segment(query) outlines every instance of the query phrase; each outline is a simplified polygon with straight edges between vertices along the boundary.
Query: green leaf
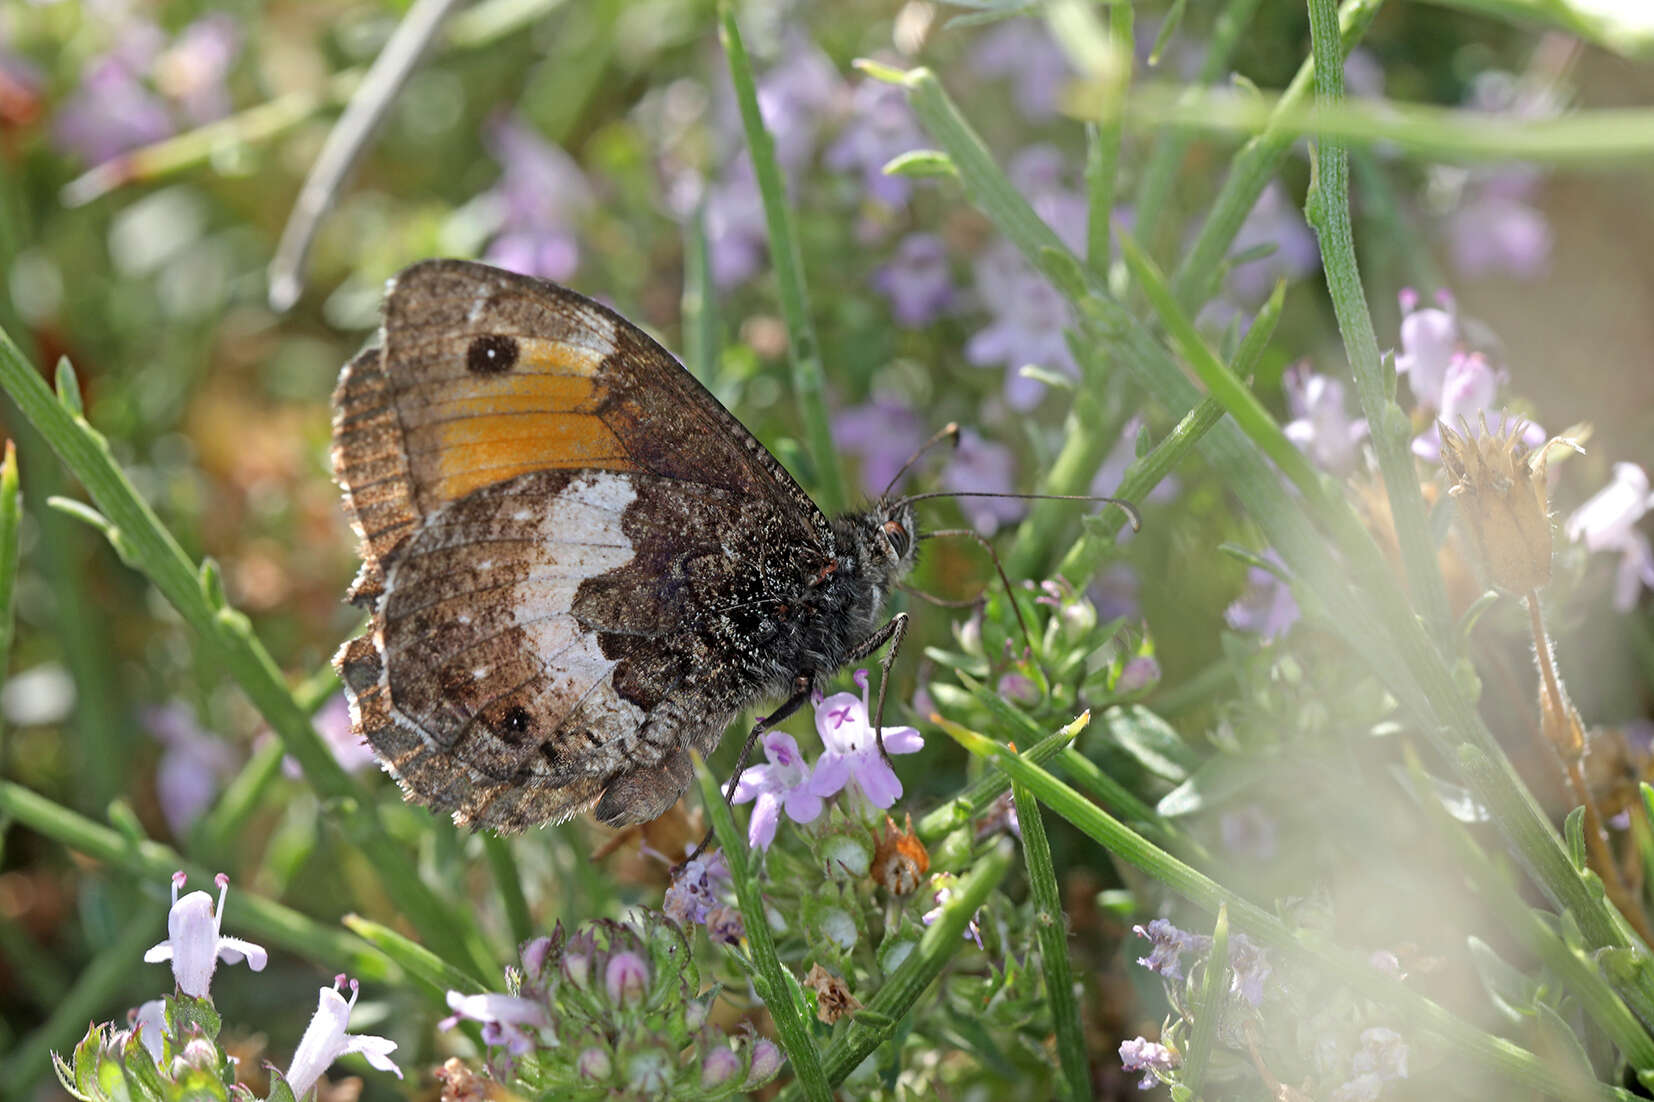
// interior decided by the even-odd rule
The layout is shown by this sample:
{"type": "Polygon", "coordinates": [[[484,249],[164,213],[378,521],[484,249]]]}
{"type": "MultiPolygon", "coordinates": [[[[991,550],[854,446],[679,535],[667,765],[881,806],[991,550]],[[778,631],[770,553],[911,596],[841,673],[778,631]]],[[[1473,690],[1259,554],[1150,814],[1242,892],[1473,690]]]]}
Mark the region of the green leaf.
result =
{"type": "Polygon", "coordinates": [[[1088,744],[1103,742],[1119,747],[1152,774],[1175,783],[1182,783],[1201,762],[1201,756],[1181,738],[1171,726],[1147,708],[1140,705],[1119,705],[1106,710],[1086,740],[1088,744]]]}
{"type": "Polygon", "coordinates": [[[1564,827],[1564,832],[1569,858],[1576,869],[1583,871],[1588,867],[1588,856],[1584,830],[1585,806],[1577,806],[1566,816],[1564,827]]]}
{"type": "Polygon", "coordinates": [[[1535,1014],[1540,1001],[1540,987],[1525,973],[1506,962],[1492,947],[1480,938],[1473,936],[1466,938],[1471,962],[1492,1004],[1514,1024],[1521,1024],[1535,1014]]]}
{"type": "Polygon", "coordinates": [[[376,947],[434,995],[438,1006],[444,1006],[445,991],[451,989],[470,994],[481,993],[487,988],[464,969],[448,962],[431,950],[413,941],[387,926],[354,914],[348,914],[341,920],[348,929],[376,947]]]}
{"type": "Polygon", "coordinates": [[[180,1046],[192,1033],[199,1032],[211,1040],[216,1041],[222,1026],[221,1017],[210,1000],[196,998],[185,993],[167,997],[164,1002],[168,1035],[180,1046]]]}
{"type": "Polygon", "coordinates": [[[934,150],[913,150],[899,155],[884,165],[882,172],[887,175],[916,178],[957,177],[957,170],[947,154],[934,150]]]}
{"type": "Polygon", "coordinates": [[[76,372],[67,356],[62,356],[59,360],[56,368],[55,383],[56,394],[59,401],[72,416],[79,418],[84,416],[81,391],[76,372]]]}

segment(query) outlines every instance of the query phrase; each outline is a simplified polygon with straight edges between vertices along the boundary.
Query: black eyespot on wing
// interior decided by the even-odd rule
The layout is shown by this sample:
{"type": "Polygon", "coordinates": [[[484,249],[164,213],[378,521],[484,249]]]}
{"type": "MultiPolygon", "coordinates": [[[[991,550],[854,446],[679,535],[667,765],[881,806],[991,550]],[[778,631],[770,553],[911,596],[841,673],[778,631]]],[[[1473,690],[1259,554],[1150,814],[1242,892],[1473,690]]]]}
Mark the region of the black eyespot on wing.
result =
{"type": "Polygon", "coordinates": [[[469,344],[467,351],[467,368],[472,374],[486,375],[499,374],[510,370],[517,361],[519,353],[517,341],[508,335],[489,334],[476,337],[469,344]]]}
{"type": "Polygon", "coordinates": [[[521,704],[511,708],[505,715],[503,719],[503,725],[505,733],[518,736],[526,734],[531,726],[531,718],[527,710],[521,704]]]}

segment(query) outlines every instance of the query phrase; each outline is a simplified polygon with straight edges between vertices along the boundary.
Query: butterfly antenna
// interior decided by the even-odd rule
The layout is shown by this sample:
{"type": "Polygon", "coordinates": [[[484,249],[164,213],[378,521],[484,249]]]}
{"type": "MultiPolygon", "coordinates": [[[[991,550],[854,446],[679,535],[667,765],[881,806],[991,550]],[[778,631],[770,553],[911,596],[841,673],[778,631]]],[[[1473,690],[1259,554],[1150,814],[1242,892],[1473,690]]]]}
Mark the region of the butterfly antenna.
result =
{"type": "Polygon", "coordinates": [[[924,533],[919,538],[924,539],[959,537],[972,539],[987,551],[993,562],[995,569],[1003,584],[1026,644],[1031,652],[1032,648],[1031,634],[1010,581],[1001,560],[991,542],[974,529],[962,528],[938,530],[924,533]]]}
{"type": "Polygon", "coordinates": [[[918,588],[905,582],[898,582],[897,587],[903,591],[925,601],[934,606],[953,609],[973,608],[982,603],[983,595],[979,593],[976,597],[969,599],[948,599],[918,588]]]}
{"type": "Polygon", "coordinates": [[[1141,531],[1141,517],[1136,507],[1127,500],[1100,495],[1069,495],[1010,492],[961,491],[930,491],[906,496],[890,505],[892,509],[918,501],[937,498],[996,498],[1026,500],[1052,500],[1102,503],[1114,505],[1126,512],[1133,531],[1141,531]]]}
{"type": "Polygon", "coordinates": [[[913,453],[900,467],[879,496],[882,501],[917,461],[930,449],[945,439],[950,439],[954,447],[958,447],[960,436],[960,428],[956,422],[950,422],[932,436],[913,453]]]}

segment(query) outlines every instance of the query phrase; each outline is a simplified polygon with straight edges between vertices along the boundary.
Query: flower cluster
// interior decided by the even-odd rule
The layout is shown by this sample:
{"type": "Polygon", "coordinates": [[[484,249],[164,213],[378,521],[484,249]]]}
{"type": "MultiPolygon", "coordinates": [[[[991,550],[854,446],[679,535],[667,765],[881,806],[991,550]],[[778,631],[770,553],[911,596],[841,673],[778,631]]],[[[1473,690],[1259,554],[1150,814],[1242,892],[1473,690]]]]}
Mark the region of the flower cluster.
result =
{"type": "MultiPolygon", "coordinates": [[[[188,878],[180,871],[172,879],[167,939],[145,952],[145,962],[170,962],[177,987],[172,995],[146,1002],[131,1012],[127,1028],[94,1023],[68,1060],[54,1054],[55,1069],[66,1090],[77,1098],[107,1102],[128,1098],[126,1083],[144,1084],[146,1096],[172,1100],[230,1095],[245,1102],[253,1102],[256,1095],[236,1078],[236,1064],[217,1042],[222,1023],[211,998],[210,985],[218,961],[233,964],[244,960],[254,972],[264,970],[268,957],[262,946],[221,934],[228,879],[219,874],[217,903],[203,890],[179,895],[188,878]]],[[[269,1102],[306,1098],[333,1061],[348,1053],[359,1053],[375,1068],[402,1076],[390,1057],[397,1044],[381,1036],[348,1034],[349,1017],[358,997],[358,983],[341,974],[319,992],[319,1003],[285,1072],[270,1067],[269,1102]],[[349,1000],[338,990],[349,983],[349,1000]]]]}
{"type": "MultiPolygon", "coordinates": [[[[815,725],[825,750],[813,767],[807,764],[793,737],[777,730],[769,732],[760,740],[767,762],[747,768],[738,780],[733,802],[754,804],[748,830],[749,843],[755,848],[766,849],[773,843],[782,812],[796,824],[814,823],[821,814],[826,800],[848,789],[876,809],[889,808],[902,793],[902,784],[887,760],[880,753],[870,711],[868,671],[859,669],[854,676],[863,694],[837,693],[815,705],[815,725]]],[[[923,738],[909,726],[886,726],[882,731],[885,749],[891,754],[911,754],[923,748],[923,738]]]]}
{"type": "Polygon", "coordinates": [[[464,1020],[480,1024],[490,1075],[525,1097],[608,1098],[621,1091],[630,1097],[727,1097],[759,1088],[778,1073],[783,1059],[775,1043],[747,1032],[732,1037],[706,1020],[717,989],[700,996],[700,977],[681,927],[659,912],[644,911],[628,922],[590,920],[568,935],[559,923],[551,935],[535,938],[521,946],[520,967],[507,969],[505,993],[469,994],[450,990],[446,998],[453,1013],[442,1025],[451,1029],[464,1020]]]}

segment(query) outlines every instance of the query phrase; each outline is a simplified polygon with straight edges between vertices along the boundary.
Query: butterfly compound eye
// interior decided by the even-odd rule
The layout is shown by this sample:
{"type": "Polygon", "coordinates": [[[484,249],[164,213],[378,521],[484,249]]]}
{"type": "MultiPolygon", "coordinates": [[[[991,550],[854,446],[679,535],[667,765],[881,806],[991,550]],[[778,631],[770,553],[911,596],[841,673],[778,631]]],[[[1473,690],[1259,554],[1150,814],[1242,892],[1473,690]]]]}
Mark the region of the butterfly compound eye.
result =
{"type": "Polygon", "coordinates": [[[906,528],[898,521],[891,520],[884,523],[883,531],[897,559],[903,558],[907,553],[911,544],[910,536],[906,528]]]}

